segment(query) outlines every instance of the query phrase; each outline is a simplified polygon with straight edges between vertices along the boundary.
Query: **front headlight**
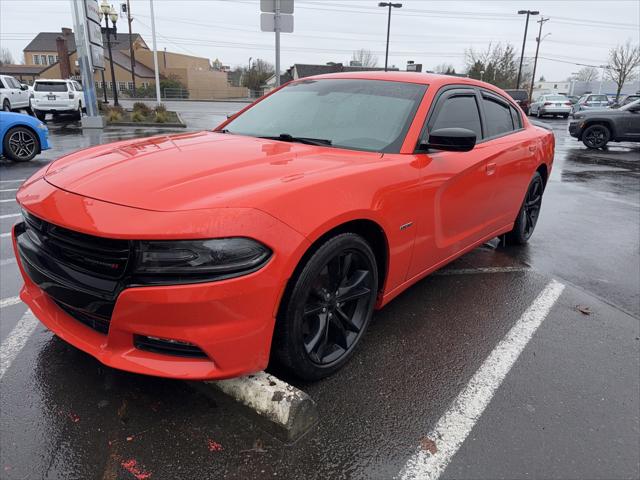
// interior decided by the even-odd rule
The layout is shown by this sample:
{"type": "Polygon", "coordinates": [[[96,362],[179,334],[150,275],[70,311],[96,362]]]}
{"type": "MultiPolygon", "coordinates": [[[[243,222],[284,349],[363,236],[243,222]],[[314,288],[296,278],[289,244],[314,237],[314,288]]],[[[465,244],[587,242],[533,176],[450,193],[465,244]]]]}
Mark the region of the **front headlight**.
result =
{"type": "Polygon", "coordinates": [[[154,283],[164,283],[168,281],[199,281],[216,280],[251,273],[264,265],[271,256],[271,250],[257,241],[242,237],[197,240],[157,241],[138,241],[134,275],[144,277],[154,283]]]}

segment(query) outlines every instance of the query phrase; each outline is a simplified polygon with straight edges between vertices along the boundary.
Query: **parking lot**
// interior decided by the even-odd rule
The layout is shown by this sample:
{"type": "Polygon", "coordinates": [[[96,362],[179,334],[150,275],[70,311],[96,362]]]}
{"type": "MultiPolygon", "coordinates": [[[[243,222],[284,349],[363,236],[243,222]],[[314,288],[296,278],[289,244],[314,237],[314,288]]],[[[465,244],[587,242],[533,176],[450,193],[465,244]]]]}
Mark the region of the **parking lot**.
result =
{"type": "MultiPolygon", "coordinates": [[[[442,478],[639,478],[640,462],[640,147],[636,144],[613,144],[606,150],[590,151],[567,134],[567,119],[544,119],[556,136],[556,154],[536,232],[527,247],[502,247],[496,240],[475,250],[410,288],[377,314],[355,357],[345,368],[326,380],[309,384],[272,372],[309,394],[317,403],[321,421],[304,437],[291,446],[275,439],[233,402],[224,397],[208,398],[184,382],[140,376],[109,369],[54,336],[41,325],[29,329],[26,308],[17,298],[21,284],[8,233],[20,216],[14,192],[33,172],[64,154],[89,145],[166,133],[171,130],[127,129],[82,132],[75,124],[49,123],[53,147],[28,164],[0,163],[0,277],[2,362],[0,372],[1,414],[0,477],[8,479],[39,478],[109,479],[254,478],[433,478],[443,468],[442,478]],[[433,436],[446,427],[462,433],[440,453],[444,460],[436,467],[423,460],[423,451],[436,455],[433,436]],[[464,393],[470,386],[486,393],[483,408],[465,403],[464,393]],[[525,340],[509,336],[532,319],[538,322],[525,340]],[[540,307],[548,291],[557,295],[540,307]],[[443,420],[464,416],[454,424],[443,420]],[[509,364],[504,352],[513,354],[509,364]]],[[[190,129],[211,128],[245,105],[241,103],[179,102],[168,106],[178,110],[190,129]]]]}

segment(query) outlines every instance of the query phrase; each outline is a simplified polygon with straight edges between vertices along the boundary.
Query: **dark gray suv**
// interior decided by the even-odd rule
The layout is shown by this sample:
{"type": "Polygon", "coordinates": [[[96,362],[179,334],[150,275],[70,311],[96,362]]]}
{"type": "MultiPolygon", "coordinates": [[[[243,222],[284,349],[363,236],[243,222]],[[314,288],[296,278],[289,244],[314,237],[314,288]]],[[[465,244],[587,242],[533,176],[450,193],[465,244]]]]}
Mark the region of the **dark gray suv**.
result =
{"type": "Polygon", "coordinates": [[[610,141],[619,142],[623,141],[640,142],[640,100],[637,100],[618,109],[611,109],[576,112],[569,124],[569,131],[570,135],[580,140],[589,148],[595,149],[604,147],[610,141]]]}

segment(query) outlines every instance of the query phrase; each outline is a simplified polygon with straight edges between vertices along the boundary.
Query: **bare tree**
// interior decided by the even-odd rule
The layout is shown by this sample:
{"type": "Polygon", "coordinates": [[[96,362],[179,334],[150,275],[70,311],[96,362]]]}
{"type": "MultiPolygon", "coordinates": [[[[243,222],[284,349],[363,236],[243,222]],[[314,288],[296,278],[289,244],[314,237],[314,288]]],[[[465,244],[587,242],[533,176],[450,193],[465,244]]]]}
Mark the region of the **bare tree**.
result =
{"type": "Polygon", "coordinates": [[[8,64],[12,64],[15,63],[14,60],[13,56],[10,50],[4,47],[0,49],[0,65],[8,64]]]}
{"type": "Polygon", "coordinates": [[[270,63],[261,59],[256,59],[252,64],[250,69],[243,68],[244,72],[242,76],[242,85],[252,90],[256,90],[260,89],[267,79],[273,75],[275,71],[274,66],[270,63]]]}
{"type": "Polygon", "coordinates": [[[621,44],[610,50],[609,57],[609,63],[607,69],[607,77],[611,80],[616,83],[617,87],[616,94],[616,102],[618,101],[622,87],[628,81],[634,80],[638,75],[636,69],[640,67],[640,47],[637,45],[632,45],[629,40],[623,45],[621,44]]]}
{"type": "MultiPolygon", "coordinates": [[[[478,79],[482,78],[485,81],[493,84],[502,88],[514,88],[516,83],[518,68],[518,64],[514,46],[510,44],[499,44],[489,44],[486,50],[482,51],[477,51],[472,48],[465,50],[465,59],[468,77],[478,79]]],[[[527,68],[523,67],[521,79],[521,84],[525,85],[530,81],[531,73],[527,68]]]]}
{"type": "Polygon", "coordinates": [[[591,67],[587,66],[582,68],[574,75],[572,79],[578,81],[590,82],[598,80],[599,74],[597,67],[591,67]]]}
{"type": "Polygon", "coordinates": [[[378,57],[369,50],[365,49],[360,49],[353,52],[351,61],[360,63],[361,67],[370,67],[368,68],[376,67],[378,62],[378,57]]]}

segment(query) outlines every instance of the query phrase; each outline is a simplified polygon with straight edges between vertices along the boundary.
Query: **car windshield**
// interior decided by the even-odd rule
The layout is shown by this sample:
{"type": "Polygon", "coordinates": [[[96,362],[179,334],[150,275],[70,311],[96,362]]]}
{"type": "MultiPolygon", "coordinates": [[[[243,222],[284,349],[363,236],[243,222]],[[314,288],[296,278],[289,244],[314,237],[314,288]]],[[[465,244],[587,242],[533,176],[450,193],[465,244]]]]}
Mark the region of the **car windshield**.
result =
{"type": "Polygon", "coordinates": [[[40,92],[67,92],[67,86],[66,82],[36,82],[34,90],[40,92]]]}
{"type": "Polygon", "coordinates": [[[398,152],[427,86],[422,84],[388,81],[353,79],[298,80],[266,98],[224,126],[226,132],[257,137],[279,138],[286,141],[309,140],[336,147],[369,151],[398,152]]]}
{"type": "Polygon", "coordinates": [[[618,109],[625,111],[635,107],[636,106],[640,105],[640,99],[638,99],[634,101],[626,104],[618,109]]]}

